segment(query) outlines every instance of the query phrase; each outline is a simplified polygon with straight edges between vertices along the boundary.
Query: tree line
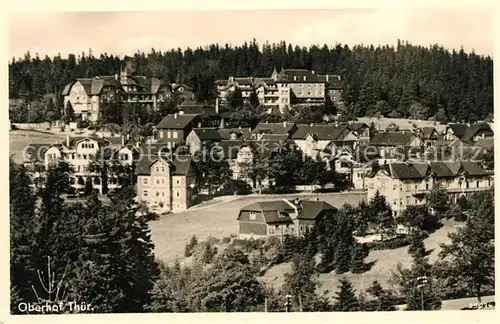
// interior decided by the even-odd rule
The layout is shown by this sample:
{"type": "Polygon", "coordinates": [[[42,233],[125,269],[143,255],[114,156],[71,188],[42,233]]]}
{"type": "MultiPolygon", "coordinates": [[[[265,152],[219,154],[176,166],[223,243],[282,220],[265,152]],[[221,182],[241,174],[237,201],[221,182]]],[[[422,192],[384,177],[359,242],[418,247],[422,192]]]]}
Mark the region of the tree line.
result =
{"type": "MultiPolygon", "coordinates": [[[[119,72],[124,60],[131,60],[136,74],[159,78],[167,82],[187,83],[192,86],[198,101],[213,100],[217,97],[214,81],[232,76],[242,77],[247,76],[259,77],[271,75],[274,68],[300,68],[313,70],[318,74],[337,74],[343,77],[343,105],[338,108],[341,113],[357,116],[380,115],[403,118],[407,117],[428,118],[434,117],[441,120],[458,121],[473,121],[491,118],[493,111],[493,61],[491,57],[466,52],[462,49],[450,51],[438,45],[418,46],[401,41],[395,46],[358,45],[351,47],[343,44],[301,47],[286,42],[258,44],[254,39],[240,46],[214,44],[201,48],[172,49],[165,51],[153,49],[148,53],[141,52],[122,58],[104,53],[97,57],[91,53],[69,54],[66,59],[58,55],[52,58],[27,52],[23,58],[13,58],[9,64],[9,91],[11,99],[22,99],[28,102],[38,102],[44,95],[53,94],[58,97],[65,85],[79,77],[91,77],[99,75],[112,75],[119,72]]],[[[55,105],[62,109],[61,100],[57,99],[55,105]]]]}

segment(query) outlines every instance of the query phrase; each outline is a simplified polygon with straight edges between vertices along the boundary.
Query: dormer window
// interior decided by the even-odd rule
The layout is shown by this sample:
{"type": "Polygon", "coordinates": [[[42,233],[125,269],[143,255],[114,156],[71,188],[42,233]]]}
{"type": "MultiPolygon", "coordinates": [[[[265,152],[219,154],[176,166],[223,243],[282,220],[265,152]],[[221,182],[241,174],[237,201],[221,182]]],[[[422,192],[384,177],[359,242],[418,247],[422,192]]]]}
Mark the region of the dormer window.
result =
{"type": "Polygon", "coordinates": [[[252,220],[256,220],[257,215],[256,212],[250,212],[249,215],[249,219],[252,220]]]}

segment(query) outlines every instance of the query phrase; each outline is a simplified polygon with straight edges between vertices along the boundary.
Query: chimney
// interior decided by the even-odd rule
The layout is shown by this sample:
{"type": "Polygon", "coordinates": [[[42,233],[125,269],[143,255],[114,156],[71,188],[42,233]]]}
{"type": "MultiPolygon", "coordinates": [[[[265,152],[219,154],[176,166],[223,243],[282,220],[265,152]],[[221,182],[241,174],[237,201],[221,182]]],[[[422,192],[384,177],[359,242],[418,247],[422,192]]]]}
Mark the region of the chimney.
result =
{"type": "Polygon", "coordinates": [[[66,137],[66,146],[69,147],[70,146],[69,141],[70,141],[69,136],[68,134],[66,137]]]}

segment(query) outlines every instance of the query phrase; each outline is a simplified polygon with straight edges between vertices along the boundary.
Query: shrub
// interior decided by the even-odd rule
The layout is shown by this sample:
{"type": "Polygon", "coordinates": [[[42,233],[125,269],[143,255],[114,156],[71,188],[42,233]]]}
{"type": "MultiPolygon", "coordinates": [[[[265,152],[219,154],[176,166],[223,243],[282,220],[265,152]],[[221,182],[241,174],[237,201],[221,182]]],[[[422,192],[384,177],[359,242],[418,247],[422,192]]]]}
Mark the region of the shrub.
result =
{"type": "Polygon", "coordinates": [[[228,244],[230,243],[232,238],[230,237],[225,237],[222,239],[222,243],[224,244],[228,244]]]}
{"type": "Polygon", "coordinates": [[[372,250],[379,250],[394,249],[410,245],[411,239],[409,236],[406,236],[400,235],[393,238],[387,240],[381,241],[376,241],[368,243],[367,242],[368,247],[372,250]]]}
{"type": "Polygon", "coordinates": [[[198,244],[197,236],[193,235],[190,240],[185,246],[184,255],[185,257],[189,257],[193,255],[194,250],[198,244]]]}

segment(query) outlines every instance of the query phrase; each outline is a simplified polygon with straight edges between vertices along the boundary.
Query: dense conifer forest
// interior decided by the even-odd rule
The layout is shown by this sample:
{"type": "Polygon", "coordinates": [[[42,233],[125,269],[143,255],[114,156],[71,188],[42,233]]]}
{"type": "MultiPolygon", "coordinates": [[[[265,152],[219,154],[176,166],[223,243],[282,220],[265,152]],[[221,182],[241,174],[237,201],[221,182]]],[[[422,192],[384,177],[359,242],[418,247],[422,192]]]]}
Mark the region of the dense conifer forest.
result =
{"type": "MultiPolygon", "coordinates": [[[[341,75],[344,79],[344,111],[353,116],[379,115],[403,118],[417,115],[423,118],[433,118],[451,121],[470,121],[491,119],[493,112],[493,61],[491,57],[466,52],[462,50],[448,50],[436,45],[425,47],[398,41],[397,46],[372,46],[358,45],[350,48],[346,45],[301,47],[283,42],[276,44],[265,43],[261,46],[254,40],[239,46],[213,44],[204,48],[162,51],[153,48],[149,53],[138,52],[131,56],[123,58],[106,54],[94,56],[90,50],[79,55],[69,54],[66,59],[59,55],[52,58],[27,52],[23,58],[13,58],[9,64],[9,84],[10,98],[28,101],[39,101],[48,94],[59,94],[66,84],[78,77],[90,77],[100,75],[111,75],[119,72],[125,58],[132,59],[136,74],[159,78],[168,82],[187,83],[194,88],[197,101],[214,100],[216,96],[215,81],[233,76],[269,76],[274,68],[301,68],[313,70],[318,74],[332,73],[341,75]],[[418,107],[419,113],[412,112],[411,105],[418,107]]],[[[59,96],[55,96],[55,106],[62,105],[59,96]]]]}

